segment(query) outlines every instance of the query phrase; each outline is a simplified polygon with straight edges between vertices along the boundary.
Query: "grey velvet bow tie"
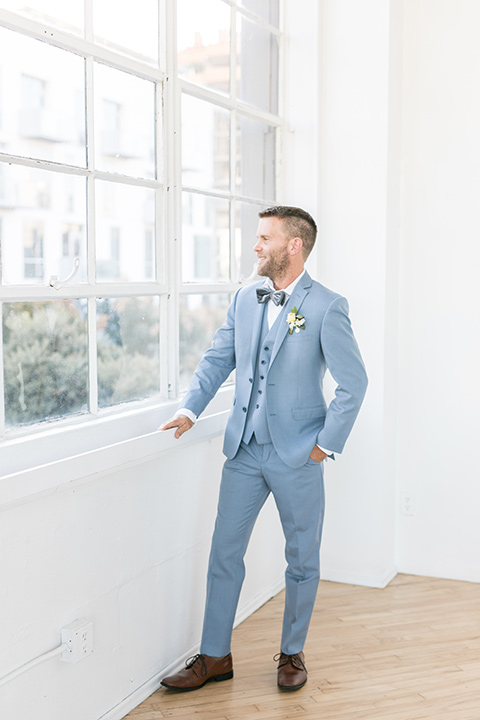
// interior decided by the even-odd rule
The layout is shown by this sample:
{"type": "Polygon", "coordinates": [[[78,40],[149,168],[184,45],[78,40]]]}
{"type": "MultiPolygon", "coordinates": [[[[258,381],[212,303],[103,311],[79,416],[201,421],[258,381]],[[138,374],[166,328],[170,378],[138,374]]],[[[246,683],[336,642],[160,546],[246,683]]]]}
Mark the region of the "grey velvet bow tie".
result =
{"type": "Polygon", "coordinates": [[[265,287],[261,287],[256,289],[257,299],[258,303],[267,303],[271,298],[275,305],[279,305],[282,306],[285,302],[287,296],[284,290],[275,291],[271,289],[265,287]]]}

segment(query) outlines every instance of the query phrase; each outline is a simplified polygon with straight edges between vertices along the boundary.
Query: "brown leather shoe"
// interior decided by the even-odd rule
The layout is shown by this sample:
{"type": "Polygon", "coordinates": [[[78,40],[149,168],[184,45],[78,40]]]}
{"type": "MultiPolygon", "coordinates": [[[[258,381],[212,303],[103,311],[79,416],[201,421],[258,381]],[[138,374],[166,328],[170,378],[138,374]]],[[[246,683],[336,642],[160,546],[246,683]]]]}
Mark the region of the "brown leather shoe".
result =
{"type": "Polygon", "coordinates": [[[297,690],[303,687],[307,681],[307,671],[305,665],[304,652],[297,653],[299,654],[288,655],[280,653],[274,657],[275,661],[279,660],[277,675],[277,681],[278,687],[284,690],[297,690]]]}
{"type": "Polygon", "coordinates": [[[188,659],[184,668],[176,674],[165,678],[161,681],[161,685],[167,688],[179,691],[190,691],[200,688],[208,682],[213,681],[221,681],[233,678],[232,656],[230,652],[227,656],[220,658],[211,657],[203,654],[198,654],[188,659]]]}

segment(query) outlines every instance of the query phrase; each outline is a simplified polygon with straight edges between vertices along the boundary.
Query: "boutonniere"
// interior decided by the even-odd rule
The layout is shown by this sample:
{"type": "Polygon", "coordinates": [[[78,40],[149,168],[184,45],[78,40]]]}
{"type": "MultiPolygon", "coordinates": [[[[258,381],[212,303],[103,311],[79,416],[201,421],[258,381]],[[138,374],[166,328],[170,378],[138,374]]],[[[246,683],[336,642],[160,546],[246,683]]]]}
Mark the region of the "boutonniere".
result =
{"type": "Polygon", "coordinates": [[[301,330],[305,330],[305,326],[306,322],[304,316],[298,313],[296,306],[295,305],[287,316],[286,320],[289,326],[289,333],[290,335],[294,332],[298,333],[301,330]]]}

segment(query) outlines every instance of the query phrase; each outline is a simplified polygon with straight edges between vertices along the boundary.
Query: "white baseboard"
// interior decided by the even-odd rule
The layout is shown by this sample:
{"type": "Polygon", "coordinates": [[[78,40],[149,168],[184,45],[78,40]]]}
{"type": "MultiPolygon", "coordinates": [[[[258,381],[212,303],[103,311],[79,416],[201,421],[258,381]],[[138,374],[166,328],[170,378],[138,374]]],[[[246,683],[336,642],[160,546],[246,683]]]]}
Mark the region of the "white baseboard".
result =
{"type": "Polygon", "coordinates": [[[160,679],[168,674],[168,668],[149,680],[112,709],[100,717],[99,720],[122,720],[130,712],[139,705],[158,689],[160,685],[160,679]]]}
{"type": "Polygon", "coordinates": [[[339,569],[322,566],[321,571],[321,579],[327,581],[336,582],[348,584],[383,589],[394,579],[398,572],[396,568],[391,568],[381,575],[370,575],[359,572],[339,570],[339,569]]]}

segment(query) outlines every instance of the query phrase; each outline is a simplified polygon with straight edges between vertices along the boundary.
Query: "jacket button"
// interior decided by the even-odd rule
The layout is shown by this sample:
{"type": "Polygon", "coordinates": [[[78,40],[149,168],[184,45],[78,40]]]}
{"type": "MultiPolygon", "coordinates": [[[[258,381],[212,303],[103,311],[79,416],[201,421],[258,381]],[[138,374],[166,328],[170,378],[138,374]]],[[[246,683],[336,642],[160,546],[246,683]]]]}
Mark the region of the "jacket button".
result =
{"type": "Polygon", "coordinates": [[[249,382],[252,383],[253,382],[253,378],[249,378],[249,382]]]}
{"type": "Polygon", "coordinates": [[[265,360],[261,360],[261,364],[263,365],[267,363],[266,362],[265,360]]]}
{"type": "Polygon", "coordinates": [[[243,407],[242,410],[243,412],[247,412],[247,408],[245,407],[243,407]]]}
{"type": "Polygon", "coordinates": [[[268,346],[263,349],[268,352],[269,351],[269,347],[268,346]]]}

